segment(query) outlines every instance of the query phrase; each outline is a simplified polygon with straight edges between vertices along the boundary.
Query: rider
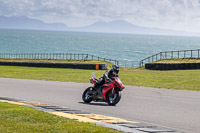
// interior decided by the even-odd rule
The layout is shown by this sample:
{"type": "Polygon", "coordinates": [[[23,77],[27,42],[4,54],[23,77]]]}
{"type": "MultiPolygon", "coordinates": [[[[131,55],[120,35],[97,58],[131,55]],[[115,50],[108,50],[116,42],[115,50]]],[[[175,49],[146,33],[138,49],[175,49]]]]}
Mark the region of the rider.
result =
{"type": "Polygon", "coordinates": [[[111,70],[106,71],[103,76],[104,77],[99,78],[99,79],[96,83],[94,87],[95,89],[95,87],[103,85],[106,79],[107,80],[112,81],[113,76],[114,77],[118,77],[119,70],[119,66],[115,65],[114,64],[111,68],[111,70]]]}

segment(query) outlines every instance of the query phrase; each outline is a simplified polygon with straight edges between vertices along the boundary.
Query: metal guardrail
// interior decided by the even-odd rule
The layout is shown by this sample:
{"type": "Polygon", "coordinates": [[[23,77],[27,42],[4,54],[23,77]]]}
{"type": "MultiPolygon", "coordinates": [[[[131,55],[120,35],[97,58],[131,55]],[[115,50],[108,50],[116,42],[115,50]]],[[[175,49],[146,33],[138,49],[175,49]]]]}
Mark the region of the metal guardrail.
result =
{"type": "Polygon", "coordinates": [[[107,61],[113,64],[119,65],[119,66],[127,68],[133,68],[138,67],[138,61],[124,60],[117,60],[109,59],[93,55],[89,54],[79,53],[0,53],[0,58],[3,59],[61,59],[78,60],[85,60],[83,61],[90,60],[107,61]]]}
{"type": "Polygon", "coordinates": [[[135,68],[139,67],[138,62],[139,61],[125,60],[119,60],[119,66],[126,68],[135,68]]]}
{"type": "Polygon", "coordinates": [[[167,51],[158,53],[154,55],[148,57],[140,61],[139,66],[141,67],[145,65],[145,63],[149,63],[157,61],[164,59],[180,58],[199,58],[200,56],[200,49],[196,49],[194,50],[188,50],[172,51],[167,51]]]}
{"type": "Polygon", "coordinates": [[[5,59],[61,59],[78,60],[90,60],[107,61],[113,64],[119,65],[119,61],[111,59],[104,58],[97,56],[89,54],[70,53],[0,53],[0,58],[5,59]]]}

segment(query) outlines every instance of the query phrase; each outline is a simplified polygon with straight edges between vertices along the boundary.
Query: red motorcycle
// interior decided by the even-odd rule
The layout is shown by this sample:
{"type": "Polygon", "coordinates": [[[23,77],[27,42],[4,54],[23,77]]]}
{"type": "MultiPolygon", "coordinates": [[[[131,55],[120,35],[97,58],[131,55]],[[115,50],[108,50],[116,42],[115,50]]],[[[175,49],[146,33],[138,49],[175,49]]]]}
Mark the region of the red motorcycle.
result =
{"type": "MultiPolygon", "coordinates": [[[[107,102],[109,106],[110,105],[115,105],[120,101],[121,97],[121,92],[125,87],[122,83],[119,77],[113,77],[113,80],[105,80],[105,83],[101,86],[97,86],[99,87],[94,88],[94,85],[93,87],[89,87],[83,92],[82,97],[83,101],[86,103],[90,103],[91,101],[98,102],[107,102]]],[[[94,84],[99,80],[93,77],[90,80],[91,83],[94,84]]]]}

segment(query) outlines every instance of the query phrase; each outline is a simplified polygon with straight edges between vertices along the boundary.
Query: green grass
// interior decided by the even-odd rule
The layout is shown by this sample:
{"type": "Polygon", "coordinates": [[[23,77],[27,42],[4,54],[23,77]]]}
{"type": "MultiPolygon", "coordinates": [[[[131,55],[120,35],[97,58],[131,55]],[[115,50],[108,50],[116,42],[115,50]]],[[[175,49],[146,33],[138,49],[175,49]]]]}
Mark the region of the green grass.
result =
{"type": "Polygon", "coordinates": [[[200,58],[175,58],[171,59],[166,59],[160,60],[154,63],[171,63],[169,64],[174,63],[200,63],[200,58]]]}
{"type": "Polygon", "coordinates": [[[0,132],[3,133],[30,133],[34,132],[41,133],[91,133],[101,133],[99,132],[106,133],[117,132],[117,131],[103,127],[101,127],[91,123],[81,123],[71,120],[67,119],[47,113],[28,107],[17,105],[0,102],[0,132]]]}
{"type": "Polygon", "coordinates": [[[51,62],[62,63],[60,62],[65,63],[96,63],[103,64],[107,64],[109,68],[113,65],[112,64],[106,61],[96,60],[77,60],[63,59],[0,59],[0,61],[4,61],[15,62],[51,62]]]}
{"type": "Polygon", "coordinates": [[[135,69],[137,70],[129,71],[122,71],[120,75],[121,78],[124,83],[128,85],[141,86],[152,87],[161,88],[174,89],[181,90],[185,90],[200,91],[200,70],[185,70],[167,71],[156,71],[140,69],[139,70],[135,69]]]}
{"type": "MultiPolygon", "coordinates": [[[[122,81],[125,85],[138,86],[152,87],[161,88],[173,89],[184,90],[200,91],[200,70],[187,70],[165,71],[158,71],[146,70],[142,68],[136,69],[128,69],[122,68],[120,71],[119,75],[122,81]]],[[[94,70],[87,70],[73,69],[51,68],[43,68],[29,67],[7,66],[0,66],[0,77],[5,78],[31,79],[42,80],[56,81],[71,82],[82,82],[89,83],[89,79],[91,76],[91,72],[95,72],[97,78],[101,77],[104,73],[106,71],[98,70],[100,71],[94,70]]]]}

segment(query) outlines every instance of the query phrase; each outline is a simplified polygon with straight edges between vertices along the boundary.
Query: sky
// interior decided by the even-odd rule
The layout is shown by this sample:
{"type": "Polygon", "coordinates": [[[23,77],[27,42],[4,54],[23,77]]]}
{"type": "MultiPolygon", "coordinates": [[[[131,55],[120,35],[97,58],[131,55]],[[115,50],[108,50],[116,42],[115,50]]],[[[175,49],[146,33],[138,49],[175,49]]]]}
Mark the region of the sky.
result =
{"type": "Polygon", "coordinates": [[[192,32],[200,32],[200,0],[0,0],[0,16],[5,16],[9,17],[14,16],[26,16],[32,18],[41,20],[48,23],[60,22],[65,24],[71,27],[75,27],[84,26],[100,21],[110,22],[116,20],[124,20],[137,25],[148,27],[152,27],[157,28],[178,30],[192,32]]]}

